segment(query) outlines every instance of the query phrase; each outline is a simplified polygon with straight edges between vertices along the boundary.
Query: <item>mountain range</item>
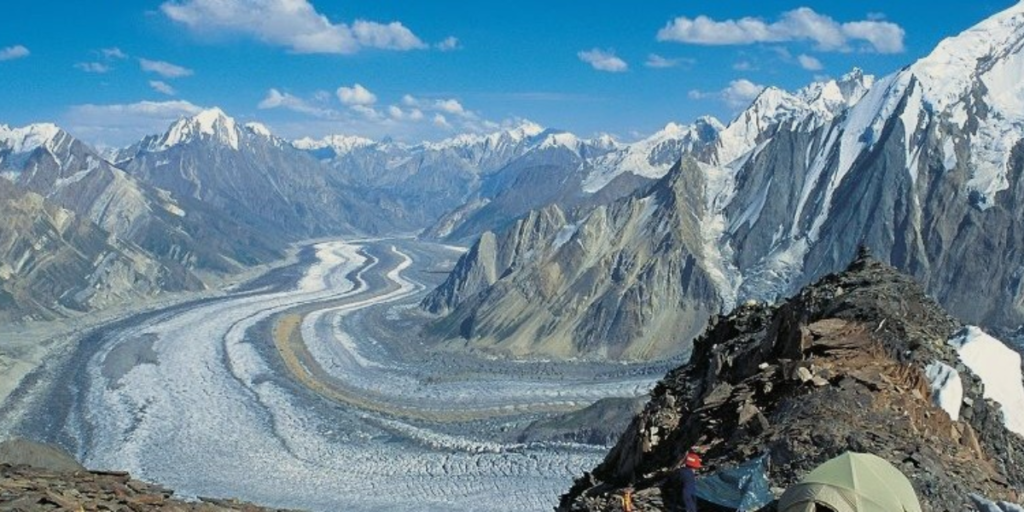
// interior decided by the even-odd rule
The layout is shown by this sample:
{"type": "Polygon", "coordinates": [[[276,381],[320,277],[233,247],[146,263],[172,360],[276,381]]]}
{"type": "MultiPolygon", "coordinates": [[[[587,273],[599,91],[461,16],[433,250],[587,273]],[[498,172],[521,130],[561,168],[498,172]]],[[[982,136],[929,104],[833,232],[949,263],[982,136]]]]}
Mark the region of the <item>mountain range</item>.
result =
{"type": "Polygon", "coordinates": [[[685,158],[655,184],[564,223],[549,209],[525,218],[538,221],[483,235],[443,285],[423,302],[428,310],[444,315],[429,328],[430,334],[449,343],[520,356],[647,359],[688,353],[690,338],[702,329],[709,315],[751,301],[776,301],[818,277],[844,268],[863,244],[883,260],[911,274],[951,312],[971,323],[1005,331],[1016,329],[1024,319],[1022,299],[1022,231],[1024,107],[1018,74],[1024,67],[1024,4],[1018,4],[959,35],[944,40],[930,55],[887,77],[876,79],[856,70],[839,79],[814,83],[794,93],[768,87],[730,125],[714,131],[713,141],[684,152],[685,158]]]}
{"type": "MultiPolygon", "coordinates": [[[[16,128],[0,125],[0,175],[20,193],[29,191],[42,197],[42,209],[61,209],[134,251],[135,273],[154,276],[152,285],[134,285],[135,279],[108,282],[93,269],[94,286],[109,286],[125,299],[168,291],[200,289],[241,268],[278,259],[289,243],[314,237],[422,232],[428,238],[462,241],[475,239],[482,230],[503,228],[531,210],[554,202],[588,209],[628,193],[668,167],[679,154],[676,148],[700,145],[700,135],[672,124],[648,140],[626,145],[607,137],[584,139],[527,122],[487,135],[460,135],[444,141],[412,145],[336,135],[320,139],[283,140],[259,123],[240,123],[215,107],[174,122],[165,133],[149,136],[126,148],[99,152],[52,123],[16,128]],[[598,194],[588,190],[599,168],[604,182],[598,194]]],[[[19,271],[6,271],[4,290],[33,290],[20,252],[9,253],[2,263],[19,271]]],[[[52,317],[61,308],[26,295],[18,300],[35,305],[16,308],[25,318],[52,317]]],[[[52,285],[59,295],[76,295],[81,285],[74,279],[59,279],[52,285]]],[[[9,205],[3,212],[10,217],[27,213],[9,205]]],[[[99,304],[77,304],[83,310],[99,304]]]]}

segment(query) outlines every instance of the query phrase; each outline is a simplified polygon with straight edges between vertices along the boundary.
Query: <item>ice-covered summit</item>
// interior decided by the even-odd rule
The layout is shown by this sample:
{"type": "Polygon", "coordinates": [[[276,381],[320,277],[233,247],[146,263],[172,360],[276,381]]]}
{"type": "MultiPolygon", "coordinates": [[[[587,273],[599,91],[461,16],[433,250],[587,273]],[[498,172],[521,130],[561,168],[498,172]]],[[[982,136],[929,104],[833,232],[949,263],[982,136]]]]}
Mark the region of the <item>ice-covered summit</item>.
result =
{"type": "Polygon", "coordinates": [[[493,151],[528,143],[545,132],[545,128],[534,122],[526,120],[510,128],[498,130],[490,133],[481,134],[473,133],[460,134],[437,142],[423,144],[423,147],[431,150],[462,149],[476,147],[493,151]]]}
{"type": "Polygon", "coordinates": [[[40,123],[38,124],[32,124],[22,127],[13,128],[6,125],[0,124],[0,150],[4,149],[8,149],[13,153],[25,153],[30,152],[54,139],[62,130],[54,124],[48,123],[40,123]]]}
{"type": "Polygon", "coordinates": [[[194,116],[182,118],[172,124],[168,131],[157,140],[152,149],[157,151],[164,150],[183,144],[201,140],[210,140],[230,147],[237,150],[239,146],[239,135],[236,121],[227,115],[220,108],[214,107],[200,112],[194,116]]]}
{"type": "Polygon", "coordinates": [[[268,138],[274,137],[269,128],[265,125],[261,123],[255,122],[248,122],[243,127],[253,134],[268,138]]]}
{"type": "Polygon", "coordinates": [[[940,111],[963,100],[982,82],[987,88],[986,103],[998,107],[1005,113],[1012,112],[1017,115],[1024,115],[1024,83],[1021,79],[1024,75],[1024,55],[1024,2],[1020,2],[1002,12],[995,15],[956,36],[945,39],[926,57],[913,64],[909,70],[920,82],[923,90],[925,103],[934,111],[940,111]]]}
{"type": "Polygon", "coordinates": [[[943,40],[930,54],[901,71],[882,80],[881,90],[867,95],[854,106],[845,129],[847,133],[843,152],[852,157],[857,150],[869,148],[877,141],[878,129],[895,116],[901,119],[905,136],[908,171],[915,180],[918,169],[924,130],[937,126],[941,135],[945,135],[944,158],[948,171],[958,164],[970,169],[971,175],[966,185],[977,206],[984,210],[994,205],[996,193],[1010,187],[1007,175],[1008,161],[1014,147],[1024,136],[1024,3],[1018,3],[955,36],[943,40]]]}
{"type": "Polygon", "coordinates": [[[317,151],[330,149],[334,156],[339,156],[347,154],[357,149],[373,145],[376,142],[365,137],[336,134],[317,139],[306,137],[292,141],[293,147],[306,151],[317,151]]]}

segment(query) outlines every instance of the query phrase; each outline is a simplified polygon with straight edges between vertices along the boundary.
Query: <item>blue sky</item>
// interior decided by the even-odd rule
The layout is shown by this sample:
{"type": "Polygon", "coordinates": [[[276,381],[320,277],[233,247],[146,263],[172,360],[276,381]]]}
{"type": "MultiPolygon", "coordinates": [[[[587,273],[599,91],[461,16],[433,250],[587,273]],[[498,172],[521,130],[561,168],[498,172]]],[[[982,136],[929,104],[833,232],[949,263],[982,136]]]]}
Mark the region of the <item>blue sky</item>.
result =
{"type": "Polygon", "coordinates": [[[609,132],[626,140],[655,131],[670,121],[687,122],[706,113],[727,121],[760,86],[774,85],[793,90],[823,76],[839,76],[856,65],[878,75],[890,73],[928,53],[940,41],[1013,4],[1006,0],[919,3],[868,0],[856,2],[762,1],[697,2],[680,0],[561,2],[519,0],[514,2],[374,0],[51,0],[6,2],[0,26],[0,123],[15,125],[52,120],[92,143],[124,145],[144,134],[162,131],[175,117],[216,105],[242,121],[262,121],[277,133],[290,138],[338,133],[410,140],[435,139],[466,131],[486,131],[523,119],[585,135],[609,132]]]}

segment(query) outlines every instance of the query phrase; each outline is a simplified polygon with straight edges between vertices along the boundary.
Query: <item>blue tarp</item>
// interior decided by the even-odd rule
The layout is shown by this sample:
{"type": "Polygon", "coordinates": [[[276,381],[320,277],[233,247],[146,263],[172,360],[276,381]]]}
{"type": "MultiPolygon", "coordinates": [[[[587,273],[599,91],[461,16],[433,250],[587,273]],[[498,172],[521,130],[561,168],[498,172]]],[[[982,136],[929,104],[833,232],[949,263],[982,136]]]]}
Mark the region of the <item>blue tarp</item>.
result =
{"type": "Polygon", "coordinates": [[[698,479],[696,494],[702,500],[740,512],[755,512],[775,500],[771,492],[767,473],[769,460],[767,454],[754,459],[734,468],[724,469],[698,479]]]}

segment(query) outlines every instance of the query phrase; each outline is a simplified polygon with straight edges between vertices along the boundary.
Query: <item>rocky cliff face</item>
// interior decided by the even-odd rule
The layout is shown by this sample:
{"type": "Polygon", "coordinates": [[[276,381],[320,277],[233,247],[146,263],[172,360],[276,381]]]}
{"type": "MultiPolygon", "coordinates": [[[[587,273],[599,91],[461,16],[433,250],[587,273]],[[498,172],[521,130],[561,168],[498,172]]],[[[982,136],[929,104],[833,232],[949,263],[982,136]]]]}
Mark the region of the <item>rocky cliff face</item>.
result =
{"type": "Polygon", "coordinates": [[[72,212],[48,202],[40,195],[20,189],[0,178],[0,208],[4,221],[0,229],[0,320],[46,319],[106,306],[168,290],[199,289],[203,283],[176,265],[165,265],[135,245],[117,240],[89,221],[80,219],[72,212]]]}
{"type": "MultiPolygon", "coordinates": [[[[574,511],[621,510],[617,496],[626,485],[636,486],[636,510],[668,510],[680,493],[670,475],[681,455],[695,446],[704,452],[705,472],[731,467],[767,452],[771,459],[770,478],[773,486],[783,489],[823,462],[847,450],[872,453],[889,460],[910,478],[926,510],[970,510],[972,492],[1018,504],[1024,499],[1024,472],[1020,463],[1024,438],[1011,421],[1022,405],[990,398],[1005,381],[973,365],[958,341],[964,328],[930,299],[912,279],[875,260],[863,256],[842,273],[826,277],[778,306],[759,304],[741,306],[728,317],[716,317],[696,343],[690,363],[672,371],[658,384],[643,412],[637,416],[601,465],[582,477],[562,499],[559,510],[574,511]],[[945,398],[955,379],[963,393],[951,401],[945,398]],[[935,367],[948,368],[948,378],[936,378],[935,367]]],[[[1016,370],[1005,374],[1024,391],[1019,355],[1016,370]]]]}
{"type": "Polygon", "coordinates": [[[281,256],[281,243],[260,232],[245,228],[244,224],[191,197],[177,196],[166,190],[153,187],[111,164],[90,147],[55,126],[41,144],[13,155],[0,164],[18,187],[42,195],[49,202],[69,210],[85,221],[90,221],[120,240],[137,245],[165,264],[180,267],[180,272],[201,274],[209,272],[220,273],[235,271],[241,266],[267,261],[281,256]]]}
{"type": "Polygon", "coordinates": [[[671,352],[679,336],[695,336],[712,311],[706,305],[720,303],[714,286],[715,254],[707,252],[700,225],[703,214],[700,170],[694,160],[686,160],[644,193],[608,206],[600,206],[578,225],[564,225],[560,210],[554,208],[529,216],[499,238],[488,233],[460,260],[450,278],[423,302],[430,310],[450,313],[430,327],[429,333],[443,337],[468,339],[472,346],[516,355],[577,356],[620,358],[647,358],[671,352]],[[658,210],[675,214],[656,216],[658,210]]]}
{"type": "MultiPolygon", "coordinates": [[[[714,288],[704,295],[714,301],[698,304],[683,302],[680,311],[694,321],[701,322],[693,307],[724,312],[747,300],[778,300],[823,275],[842,269],[863,243],[882,259],[917,278],[942,304],[967,321],[1005,332],[1024,323],[1024,292],[1020,271],[1024,246],[1021,226],[1024,161],[1023,107],[1015,100],[1017,83],[1008,78],[1024,57],[1024,4],[1019,4],[958,36],[945,40],[930,56],[880,81],[855,71],[835,81],[815,83],[794,93],[768,88],[728,126],[717,131],[713,144],[690,154],[698,159],[699,172],[688,182],[687,202],[653,202],[652,219],[695,218],[699,240],[671,250],[704,255],[704,268],[714,288]]],[[[463,318],[487,318],[518,307],[519,297],[500,298],[510,285],[498,279],[489,300],[447,305],[463,318]]],[[[643,336],[658,329],[648,322],[677,304],[665,301],[650,303],[648,314],[619,316],[615,321],[639,322],[616,330],[643,336]]],[[[516,281],[550,289],[550,261],[538,260],[537,264],[517,271],[516,281]]],[[[616,231],[588,238],[587,253],[614,255],[616,231]]],[[[587,307],[561,311],[582,327],[577,332],[608,334],[600,326],[608,317],[598,315],[592,330],[586,326],[587,307]]],[[[646,352],[655,357],[685,352],[691,329],[660,333],[678,341],[665,351],[646,352]]],[[[577,295],[575,290],[549,296],[533,293],[547,311],[577,295]]],[[[623,219],[608,219],[607,228],[624,225],[632,214],[625,207],[596,210],[591,216],[607,216],[611,210],[623,212],[623,219]]],[[[572,275],[587,268],[568,258],[557,262],[560,274],[572,275]]],[[[561,242],[556,235],[536,246],[537,253],[553,254],[561,242]]],[[[655,286],[671,291],[685,286],[680,273],[655,286]]],[[[564,346],[563,352],[579,356],[595,355],[564,346]]],[[[625,348],[640,339],[626,337],[615,342],[625,348]]],[[[584,220],[578,224],[600,225],[604,220],[584,220]]],[[[531,333],[540,344],[546,334],[531,333]]]]}

